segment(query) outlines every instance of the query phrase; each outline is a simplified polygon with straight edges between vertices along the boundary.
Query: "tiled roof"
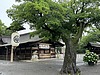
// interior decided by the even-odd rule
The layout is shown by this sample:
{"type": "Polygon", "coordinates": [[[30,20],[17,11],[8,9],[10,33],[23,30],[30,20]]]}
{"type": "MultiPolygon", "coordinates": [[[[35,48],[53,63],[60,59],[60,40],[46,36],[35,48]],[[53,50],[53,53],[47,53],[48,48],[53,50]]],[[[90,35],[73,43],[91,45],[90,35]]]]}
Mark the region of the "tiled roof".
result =
{"type": "Polygon", "coordinates": [[[94,42],[89,42],[91,46],[98,47],[100,47],[100,42],[92,43],[94,42]]]}
{"type": "MultiPolygon", "coordinates": [[[[25,34],[23,35],[24,34],[20,35],[20,41],[19,39],[20,43],[35,42],[40,40],[42,39],[38,37],[40,36],[35,35],[37,36],[31,37],[30,38],[30,33],[25,34]]],[[[11,36],[2,36],[1,39],[3,43],[7,43],[3,45],[11,45],[11,36]]],[[[1,45],[2,45],[2,44],[1,43],[1,45]]]]}

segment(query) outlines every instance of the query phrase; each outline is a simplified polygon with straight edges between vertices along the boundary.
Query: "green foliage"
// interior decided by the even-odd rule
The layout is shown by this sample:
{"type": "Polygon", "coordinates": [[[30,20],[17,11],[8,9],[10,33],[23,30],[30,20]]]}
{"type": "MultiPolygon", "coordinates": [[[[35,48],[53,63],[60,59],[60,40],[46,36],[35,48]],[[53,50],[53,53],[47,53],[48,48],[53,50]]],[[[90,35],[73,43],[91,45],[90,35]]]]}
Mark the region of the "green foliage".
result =
{"type": "Polygon", "coordinates": [[[0,36],[5,35],[10,35],[11,33],[11,31],[5,29],[8,27],[4,25],[5,24],[1,22],[3,21],[0,20],[0,36]]]}
{"type": "Polygon", "coordinates": [[[25,24],[23,23],[28,23],[30,25],[31,29],[35,29],[36,31],[32,34],[34,35],[38,34],[39,36],[44,38],[47,39],[57,40],[62,39],[65,43],[64,39],[66,39],[70,38],[76,46],[79,41],[79,40],[82,36],[82,34],[85,28],[88,27],[95,25],[98,29],[100,26],[100,12],[99,7],[100,3],[98,1],[100,0],[91,0],[93,1],[87,0],[71,0],[67,2],[65,1],[55,2],[51,0],[23,0],[23,2],[19,5],[14,5],[8,10],[7,11],[8,16],[13,20],[13,23],[12,23],[15,27],[16,29],[18,26],[25,24]],[[17,24],[14,24],[15,22],[17,22],[17,24]],[[15,26],[17,25],[18,25],[17,27],[15,26]]]}
{"type": "Polygon", "coordinates": [[[85,51],[84,47],[90,42],[100,42],[100,30],[96,29],[91,29],[93,30],[86,35],[88,36],[83,36],[79,43],[79,50],[77,51],[81,51],[84,52],[85,51]]]}
{"type": "MultiPolygon", "coordinates": [[[[61,33],[61,27],[60,29],[62,19],[65,17],[63,16],[65,12],[64,10],[66,9],[62,7],[63,6],[58,4],[58,3],[53,2],[50,0],[46,1],[40,0],[41,1],[29,2],[31,1],[25,2],[24,3],[19,5],[20,6],[13,5],[15,6],[11,6],[14,8],[7,11],[8,15],[13,21],[14,22],[18,22],[19,26],[20,25],[26,22],[30,25],[31,29],[35,29],[38,31],[34,32],[34,34],[38,33],[40,36],[41,37],[47,38],[48,36],[48,40],[49,39],[53,38],[55,41],[57,37],[58,39],[60,35],[59,33],[61,33]]],[[[16,25],[15,24],[11,23],[14,25],[15,25],[15,29],[16,27],[16,25]]]]}
{"type": "Polygon", "coordinates": [[[83,61],[86,62],[92,62],[97,63],[98,59],[99,61],[99,56],[95,53],[93,52],[89,52],[91,51],[87,50],[84,57],[83,56],[83,61]]]}
{"type": "Polygon", "coordinates": [[[22,30],[26,29],[25,28],[17,22],[15,20],[8,29],[9,30],[13,31],[14,32],[22,30]]]}

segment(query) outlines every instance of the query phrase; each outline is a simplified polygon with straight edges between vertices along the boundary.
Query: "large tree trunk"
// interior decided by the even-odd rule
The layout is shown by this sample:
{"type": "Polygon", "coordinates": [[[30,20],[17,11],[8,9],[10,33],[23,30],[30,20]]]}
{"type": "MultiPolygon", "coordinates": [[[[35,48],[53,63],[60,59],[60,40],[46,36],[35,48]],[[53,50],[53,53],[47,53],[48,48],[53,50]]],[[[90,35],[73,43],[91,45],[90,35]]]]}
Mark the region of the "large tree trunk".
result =
{"type": "Polygon", "coordinates": [[[62,68],[60,72],[62,74],[66,73],[68,75],[68,74],[73,75],[78,75],[76,74],[81,72],[80,71],[78,67],[76,65],[76,52],[75,48],[76,44],[75,46],[69,38],[68,41],[67,39],[65,43],[66,47],[65,52],[64,60],[62,68]]]}

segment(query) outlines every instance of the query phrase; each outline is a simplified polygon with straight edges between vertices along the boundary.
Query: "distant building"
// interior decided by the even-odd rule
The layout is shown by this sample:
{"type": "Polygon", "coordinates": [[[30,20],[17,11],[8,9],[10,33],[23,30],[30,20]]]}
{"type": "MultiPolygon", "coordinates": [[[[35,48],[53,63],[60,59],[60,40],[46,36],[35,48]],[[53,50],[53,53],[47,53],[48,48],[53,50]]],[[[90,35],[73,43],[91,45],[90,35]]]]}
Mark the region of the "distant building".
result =
{"type": "Polygon", "coordinates": [[[94,42],[90,42],[84,47],[86,48],[92,52],[94,52],[100,55],[100,43],[99,42],[93,43],[94,42]]]}

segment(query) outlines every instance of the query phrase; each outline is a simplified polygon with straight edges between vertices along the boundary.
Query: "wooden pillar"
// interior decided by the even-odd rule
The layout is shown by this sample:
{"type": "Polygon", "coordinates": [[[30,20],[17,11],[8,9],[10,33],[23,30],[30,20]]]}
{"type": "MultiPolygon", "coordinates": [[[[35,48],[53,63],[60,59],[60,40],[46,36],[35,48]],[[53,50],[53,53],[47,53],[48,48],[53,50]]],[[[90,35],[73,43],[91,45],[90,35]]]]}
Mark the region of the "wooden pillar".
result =
{"type": "Polygon", "coordinates": [[[51,48],[49,48],[49,53],[51,53],[51,48]]]}
{"type": "Polygon", "coordinates": [[[51,46],[49,49],[50,57],[51,59],[51,46]]]}
{"type": "Polygon", "coordinates": [[[30,49],[30,60],[32,57],[32,47],[31,45],[29,51],[30,49]]]}
{"type": "Polygon", "coordinates": [[[17,58],[18,56],[18,60],[20,60],[21,50],[21,46],[19,46],[18,54],[17,58]]]}
{"type": "Polygon", "coordinates": [[[39,44],[37,45],[38,47],[38,59],[40,59],[40,53],[39,48],[39,44]]]}
{"type": "Polygon", "coordinates": [[[5,46],[6,50],[6,60],[8,60],[8,48],[6,47],[5,46]]]}
{"type": "Polygon", "coordinates": [[[45,49],[43,50],[44,52],[45,55],[45,49]]]}
{"type": "Polygon", "coordinates": [[[54,53],[57,53],[57,50],[55,50],[55,45],[54,47],[54,53]]]}
{"type": "Polygon", "coordinates": [[[25,60],[26,58],[26,53],[27,55],[26,50],[27,50],[25,45],[24,57],[25,60]]]}
{"type": "Polygon", "coordinates": [[[56,50],[55,49],[56,47],[54,45],[54,57],[56,57],[56,50]]]}
{"type": "Polygon", "coordinates": [[[16,61],[16,55],[17,47],[14,51],[14,58],[16,61]]]}

